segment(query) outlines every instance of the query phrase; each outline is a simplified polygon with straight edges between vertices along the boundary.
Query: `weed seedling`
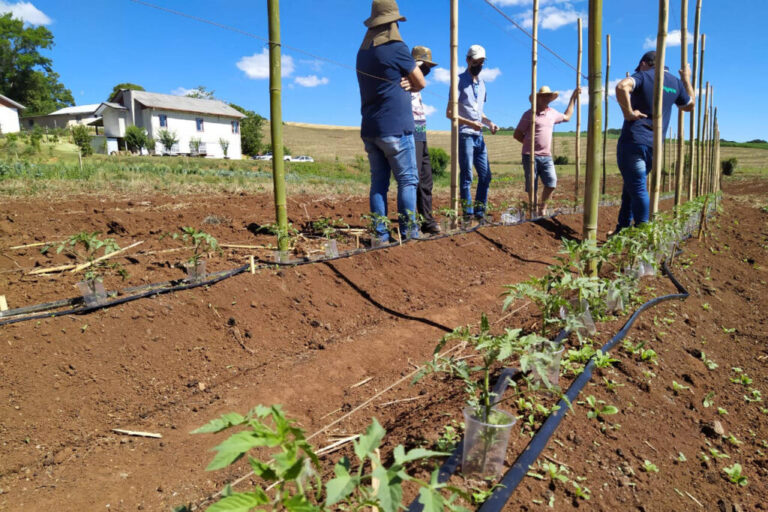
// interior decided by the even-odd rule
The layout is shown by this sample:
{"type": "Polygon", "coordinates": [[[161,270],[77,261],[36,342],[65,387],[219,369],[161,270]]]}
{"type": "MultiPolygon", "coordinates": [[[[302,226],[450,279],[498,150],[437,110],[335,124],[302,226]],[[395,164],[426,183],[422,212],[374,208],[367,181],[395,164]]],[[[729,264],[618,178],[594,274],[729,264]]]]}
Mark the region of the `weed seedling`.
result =
{"type": "Polygon", "coordinates": [[[750,393],[748,395],[744,395],[744,400],[750,403],[755,402],[762,402],[762,398],[761,393],[759,390],[755,389],[750,389],[750,393]]]}
{"type": "Polygon", "coordinates": [[[597,351],[594,357],[595,366],[598,368],[603,368],[612,367],[613,363],[618,362],[618,360],[610,357],[610,355],[601,351],[602,350],[597,350],[597,351]]]}
{"type": "Polygon", "coordinates": [[[748,485],[748,481],[746,476],[742,475],[742,467],[739,463],[735,463],[729,467],[723,468],[723,470],[727,475],[730,482],[738,485],[743,487],[748,485]]]}
{"type": "Polygon", "coordinates": [[[543,470],[547,473],[550,479],[551,484],[554,485],[558,482],[562,482],[565,483],[569,481],[569,478],[565,475],[568,473],[568,469],[564,465],[559,465],[549,462],[547,462],[541,466],[543,470]]]}
{"type": "Polygon", "coordinates": [[[676,395],[680,393],[680,392],[684,390],[688,390],[691,388],[688,386],[682,385],[673,380],[672,386],[673,390],[676,395]]]}
{"type": "Polygon", "coordinates": [[[700,358],[707,368],[712,371],[713,370],[717,369],[719,365],[712,360],[708,358],[704,352],[701,352],[700,358]]]}
{"type": "Polygon", "coordinates": [[[642,361],[648,361],[654,364],[659,365],[657,360],[658,356],[656,352],[652,349],[646,349],[641,351],[640,356],[642,361]]]}
{"type": "Polygon", "coordinates": [[[590,493],[592,492],[585,486],[581,486],[572,480],[571,482],[573,487],[573,492],[576,497],[585,500],[589,500],[591,496],[590,493]]]}
{"type": "Polygon", "coordinates": [[[714,392],[710,392],[705,395],[702,404],[705,408],[708,408],[715,404],[713,399],[715,395],[715,393],[714,392]]]}
{"type": "Polygon", "coordinates": [[[617,414],[620,410],[618,408],[612,405],[606,405],[606,402],[602,400],[597,400],[592,394],[586,398],[586,404],[590,407],[590,411],[588,411],[587,416],[590,419],[600,419],[604,416],[617,414]]]}
{"type": "Polygon", "coordinates": [[[676,459],[678,463],[679,462],[682,463],[687,461],[687,459],[683,453],[679,451],[678,456],[676,459]]]}
{"type": "Polygon", "coordinates": [[[709,303],[703,303],[701,306],[703,310],[709,312],[711,309],[711,307],[709,303]]]}
{"type": "Polygon", "coordinates": [[[717,413],[722,416],[728,414],[728,412],[725,408],[719,407],[717,409],[717,413]]]}
{"type": "Polygon", "coordinates": [[[717,460],[717,459],[730,458],[728,454],[720,452],[720,451],[715,448],[710,448],[709,451],[712,457],[713,458],[717,460]]]}
{"type": "Polygon", "coordinates": [[[744,443],[741,441],[732,434],[729,434],[729,435],[726,439],[727,442],[732,445],[737,446],[738,446],[744,443]]]}
{"type": "Polygon", "coordinates": [[[647,473],[658,473],[659,471],[658,467],[650,461],[648,460],[644,460],[643,467],[642,465],[641,470],[645,471],[647,473]]]}
{"type": "Polygon", "coordinates": [[[748,375],[743,373],[736,376],[738,377],[732,378],[729,380],[733,383],[740,384],[746,387],[752,384],[753,380],[747,376],[748,375]]]}

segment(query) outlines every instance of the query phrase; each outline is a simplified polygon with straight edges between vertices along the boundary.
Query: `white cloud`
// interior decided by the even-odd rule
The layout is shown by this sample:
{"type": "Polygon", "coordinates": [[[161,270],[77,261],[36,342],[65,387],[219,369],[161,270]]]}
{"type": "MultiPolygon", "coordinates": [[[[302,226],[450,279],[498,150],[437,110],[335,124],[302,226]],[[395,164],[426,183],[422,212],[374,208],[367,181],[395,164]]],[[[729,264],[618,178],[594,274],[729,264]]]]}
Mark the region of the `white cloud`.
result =
{"type": "Polygon", "coordinates": [[[24,1],[13,4],[2,0],[0,0],[0,14],[4,14],[10,12],[14,18],[20,19],[27,23],[34,25],[48,25],[52,23],[52,19],[33,5],[31,2],[24,2],[24,1]]]}
{"type": "Polygon", "coordinates": [[[436,111],[437,109],[433,106],[427,104],[423,104],[423,105],[425,116],[429,116],[433,115],[436,111]]]}
{"type": "Polygon", "coordinates": [[[308,76],[298,76],[294,79],[295,83],[304,87],[316,87],[320,85],[325,85],[329,83],[329,79],[326,77],[319,77],[315,75],[310,75],[308,76]]]}
{"type": "MultiPolygon", "coordinates": [[[[680,30],[674,30],[670,32],[669,31],[666,42],[666,47],[679,47],[681,44],[682,35],[680,30]]],[[[657,37],[647,37],[643,46],[645,50],[657,49],[657,37]]],[[[690,45],[694,43],[694,36],[689,32],[687,32],[687,44],[690,45]]]]}
{"type": "Polygon", "coordinates": [[[303,65],[307,66],[314,71],[318,72],[322,71],[325,63],[321,60],[317,59],[303,59],[298,62],[303,65]]]}
{"type": "Polygon", "coordinates": [[[177,87],[176,89],[172,90],[170,94],[178,96],[186,96],[190,93],[196,91],[196,89],[189,89],[182,87],[177,87]]]}
{"type": "MultiPolygon", "coordinates": [[[[558,98],[551,103],[550,105],[566,107],[574,89],[570,89],[555,91],[559,94],[558,98]]],[[[589,93],[588,86],[585,85],[581,87],[581,107],[587,107],[589,100],[589,93]]],[[[618,78],[610,81],[609,82],[607,90],[609,97],[615,96],[615,89],[618,84],[624,78],[618,78]]],[[[603,93],[603,101],[605,97],[605,90],[603,93]]]]}
{"type": "MultiPolygon", "coordinates": [[[[256,53],[251,56],[242,57],[237,63],[237,67],[245,73],[250,79],[264,79],[269,78],[269,50],[265,48],[261,53],[256,53]]],[[[293,57],[286,55],[282,55],[281,60],[281,73],[283,77],[289,77],[294,71],[295,67],[293,57]]]]}
{"type": "MultiPolygon", "coordinates": [[[[539,24],[542,29],[555,30],[567,25],[577,22],[578,18],[586,19],[587,15],[585,12],[577,11],[570,3],[562,2],[563,7],[549,6],[540,9],[539,16],[539,24]]],[[[520,17],[522,26],[527,29],[531,29],[533,25],[532,18],[532,12],[526,12],[520,17]]]]}
{"type": "MultiPolygon", "coordinates": [[[[435,81],[444,84],[450,84],[450,70],[441,67],[437,67],[432,70],[432,75],[435,81]]],[[[480,74],[480,78],[489,83],[495,81],[496,78],[502,74],[500,68],[484,68],[480,74]]],[[[458,69],[459,73],[463,73],[467,67],[461,65],[458,69]]]]}

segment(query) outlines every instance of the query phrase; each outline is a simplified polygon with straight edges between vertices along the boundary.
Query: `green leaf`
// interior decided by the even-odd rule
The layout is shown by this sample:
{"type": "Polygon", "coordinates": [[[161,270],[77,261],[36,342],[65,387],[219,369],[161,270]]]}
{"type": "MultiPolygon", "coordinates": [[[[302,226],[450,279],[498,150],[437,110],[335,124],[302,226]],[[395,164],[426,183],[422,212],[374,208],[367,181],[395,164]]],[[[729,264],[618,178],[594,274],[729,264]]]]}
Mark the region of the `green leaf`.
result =
{"type": "Polygon", "coordinates": [[[223,415],[219,418],[212,420],[207,424],[191,432],[192,434],[205,433],[213,433],[218,432],[230,427],[242,424],[246,421],[244,417],[236,413],[229,413],[223,415]]]}
{"type": "Polygon", "coordinates": [[[247,493],[238,493],[224,498],[220,500],[206,509],[207,512],[249,512],[254,508],[259,506],[268,504],[269,500],[267,496],[262,490],[258,489],[258,491],[247,493]]]}
{"type": "Polygon", "coordinates": [[[396,477],[391,480],[387,470],[382,465],[378,464],[376,468],[372,473],[372,478],[379,480],[379,487],[375,495],[379,502],[379,509],[383,512],[398,512],[401,504],[403,491],[400,483],[400,479],[396,477]]]}
{"type": "Polygon", "coordinates": [[[419,492],[418,503],[422,504],[424,512],[442,512],[444,509],[444,501],[439,492],[429,487],[422,487],[419,492]]]}
{"type": "Polygon", "coordinates": [[[354,490],[358,483],[357,478],[353,478],[350,474],[347,467],[341,462],[335,465],[334,470],[336,477],[327,482],[326,487],[326,506],[331,506],[346,498],[354,490]]]}
{"type": "Polygon", "coordinates": [[[224,468],[241,457],[252,448],[263,445],[261,440],[253,436],[252,432],[238,432],[214,448],[214,450],[218,452],[214,458],[205,469],[209,471],[224,468]]]}
{"type": "Polygon", "coordinates": [[[354,443],[354,450],[356,455],[361,462],[378,448],[386,432],[374,417],[372,424],[367,429],[365,434],[359,438],[359,441],[354,443]]]}
{"type": "Polygon", "coordinates": [[[425,458],[442,457],[449,456],[451,453],[438,452],[420,448],[413,449],[405,453],[402,445],[398,445],[394,451],[395,464],[402,465],[412,461],[425,458]]]}
{"type": "Polygon", "coordinates": [[[601,415],[610,415],[617,414],[619,411],[617,407],[610,405],[606,405],[608,406],[604,406],[600,412],[601,415]]]}

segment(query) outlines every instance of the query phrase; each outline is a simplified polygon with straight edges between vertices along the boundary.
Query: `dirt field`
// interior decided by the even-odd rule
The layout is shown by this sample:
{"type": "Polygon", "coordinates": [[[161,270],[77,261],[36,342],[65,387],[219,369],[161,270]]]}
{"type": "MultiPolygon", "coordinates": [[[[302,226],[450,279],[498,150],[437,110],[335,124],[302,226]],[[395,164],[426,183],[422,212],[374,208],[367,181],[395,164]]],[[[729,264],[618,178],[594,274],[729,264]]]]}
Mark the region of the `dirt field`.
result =
{"type": "MultiPolygon", "coordinates": [[[[567,216],[522,226],[486,228],[474,233],[415,243],[328,263],[245,273],[212,286],[133,302],[84,316],[68,316],[0,327],[0,435],[0,510],[167,510],[185,503],[202,504],[225,484],[247,473],[246,465],[210,474],[203,470],[221,436],[190,436],[188,432],[227,411],[245,412],[255,405],[279,403],[305,428],[317,448],[331,444],[337,435],[359,433],[374,415],[390,433],[384,452],[398,444],[430,446],[452,418],[460,422],[461,386],[431,377],[411,386],[409,374],[430,356],[439,337],[457,326],[477,322],[484,311],[497,328],[530,326],[537,318],[524,308],[511,316],[501,313],[500,287],[543,273],[558,251],[561,237],[580,237],[581,217],[567,216]],[[120,436],[113,428],[161,433],[162,439],[120,436]]],[[[766,291],[768,213],[763,211],[768,182],[731,181],[722,215],[712,223],[709,239],[690,242],[672,269],[692,293],[686,302],[667,303],[647,313],[631,333],[634,342],[646,341],[658,352],[658,366],[617,351],[620,365],[593,379],[585,393],[617,405],[621,411],[604,433],[579,404],[561,426],[545,455],[566,465],[591,491],[590,502],[574,498],[572,488],[527,478],[510,500],[507,510],[545,510],[552,495],[556,509],[621,510],[763,510],[768,502],[768,429],[763,402],[746,403],[747,388],[730,381],[737,366],[754,380],[750,386],[768,397],[766,291]],[[726,481],[721,467],[740,461],[750,484],[740,488],[726,481]],[[716,419],[742,444],[734,445],[701,432],[716,419]],[[698,454],[713,448],[731,457],[703,462],[698,454]],[[658,474],[639,470],[646,458],[659,468],[658,474]],[[616,381],[615,393],[607,391],[601,377],[616,381]],[[675,395],[672,379],[691,388],[675,395]],[[707,371],[700,352],[719,365],[707,371]],[[703,407],[702,400],[714,391],[714,406],[703,407]],[[682,451],[688,462],[674,462],[682,451]]],[[[110,232],[122,242],[145,240],[142,252],[174,248],[159,236],[182,225],[202,226],[224,242],[260,245],[267,239],[252,232],[272,216],[270,196],[165,197],[150,196],[119,199],[78,198],[41,204],[29,199],[7,200],[0,207],[0,232],[4,247],[58,239],[82,229],[110,232]]],[[[66,258],[29,249],[0,254],[0,285],[12,308],[74,295],[71,275],[28,276],[29,269],[67,263],[66,258]]],[[[359,197],[292,197],[293,223],[325,216],[356,225],[368,202],[359,197]]],[[[130,256],[122,259],[132,276],[126,283],[108,279],[108,289],[180,278],[181,251],[130,256]]],[[[229,250],[208,260],[211,271],[242,265],[250,252],[229,250]]],[[[647,297],[670,292],[668,279],[649,278],[647,297]]],[[[506,459],[510,464],[524,448],[529,435],[515,435],[506,459]]],[[[600,239],[616,217],[615,207],[601,211],[600,239]]],[[[600,339],[607,339],[622,322],[601,326],[600,339]]],[[[329,468],[346,450],[323,457],[329,468]]]]}

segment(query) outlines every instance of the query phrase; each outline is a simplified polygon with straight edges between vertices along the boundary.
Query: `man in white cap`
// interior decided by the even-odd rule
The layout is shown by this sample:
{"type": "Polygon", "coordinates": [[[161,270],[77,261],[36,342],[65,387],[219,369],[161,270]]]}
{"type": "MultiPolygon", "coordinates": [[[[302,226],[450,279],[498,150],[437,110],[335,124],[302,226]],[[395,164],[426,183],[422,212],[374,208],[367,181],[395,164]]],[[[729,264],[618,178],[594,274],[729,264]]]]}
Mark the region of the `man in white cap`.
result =
{"type": "MultiPolygon", "coordinates": [[[[558,97],[558,93],[551,91],[548,86],[543,86],[537,93],[536,99],[535,138],[535,146],[534,197],[538,196],[538,182],[540,178],[544,187],[540,199],[537,203],[538,207],[537,213],[540,217],[546,213],[546,204],[557,186],[557,177],[551,151],[554,124],[570,121],[580,89],[575,89],[571,96],[565,113],[560,113],[548,105],[558,97]]],[[[514,138],[522,143],[522,158],[525,177],[525,189],[527,193],[530,189],[531,153],[531,109],[528,109],[522,116],[514,132],[514,138]]]]}
{"type": "MultiPolygon", "coordinates": [[[[460,193],[464,219],[470,219],[473,215],[478,221],[483,222],[488,198],[488,191],[492,176],[488,160],[487,149],[481,132],[485,125],[494,135],[499,127],[484,115],[484,105],[487,98],[485,82],[479,77],[486,59],[485,49],[479,45],[471,45],[466,56],[467,70],[459,75],[458,117],[460,126],[459,143],[460,193]],[[478,182],[474,204],[472,200],[471,187],[473,179],[472,168],[473,163],[478,175],[478,182]]],[[[451,118],[450,103],[447,112],[447,117],[451,118]]]]}
{"type": "Polygon", "coordinates": [[[419,229],[416,219],[416,197],[419,178],[416,166],[414,135],[415,126],[411,108],[411,98],[409,90],[420,91],[425,85],[424,77],[400,35],[398,22],[407,20],[400,13],[395,0],[373,0],[371,15],[364,23],[368,28],[357,55],[356,66],[361,98],[361,136],[369,159],[371,176],[370,209],[374,216],[376,236],[380,243],[390,242],[390,235],[382,218],[388,215],[387,194],[391,177],[394,173],[398,188],[397,204],[401,237],[418,239],[419,229]]]}

